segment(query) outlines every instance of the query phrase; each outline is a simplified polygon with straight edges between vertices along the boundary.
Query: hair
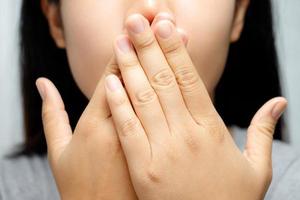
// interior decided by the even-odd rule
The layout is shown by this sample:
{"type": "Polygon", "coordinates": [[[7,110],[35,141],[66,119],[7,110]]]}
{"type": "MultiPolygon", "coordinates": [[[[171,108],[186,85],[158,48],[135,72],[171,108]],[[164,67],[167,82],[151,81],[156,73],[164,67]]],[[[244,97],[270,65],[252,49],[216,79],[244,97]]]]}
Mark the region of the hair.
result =
{"type": "MultiPolygon", "coordinates": [[[[219,113],[227,126],[235,125],[244,128],[248,127],[251,120],[256,111],[269,99],[276,96],[281,96],[281,90],[279,78],[279,73],[277,57],[275,46],[272,17],[271,0],[251,0],[245,19],[245,26],[241,36],[240,40],[233,44],[231,44],[228,57],[224,72],[216,89],[215,96],[215,105],[219,113]]],[[[69,115],[71,127],[74,129],[81,114],[88,103],[88,99],[81,92],[75,82],[69,66],[65,49],[57,48],[50,34],[49,30],[48,23],[41,10],[40,5],[40,1],[23,0],[21,15],[20,33],[21,43],[21,84],[23,101],[25,132],[25,140],[16,155],[45,155],[47,151],[46,141],[44,136],[41,113],[41,100],[35,86],[35,82],[37,78],[43,76],[49,78],[57,87],[64,101],[66,109],[69,115]]],[[[282,130],[283,122],[281,119],[277,125],[274,137],[276,139],[282,139],[282,130]]],[[[50,3],[59,3],[59,0],[49,0],[50,3]]]]}

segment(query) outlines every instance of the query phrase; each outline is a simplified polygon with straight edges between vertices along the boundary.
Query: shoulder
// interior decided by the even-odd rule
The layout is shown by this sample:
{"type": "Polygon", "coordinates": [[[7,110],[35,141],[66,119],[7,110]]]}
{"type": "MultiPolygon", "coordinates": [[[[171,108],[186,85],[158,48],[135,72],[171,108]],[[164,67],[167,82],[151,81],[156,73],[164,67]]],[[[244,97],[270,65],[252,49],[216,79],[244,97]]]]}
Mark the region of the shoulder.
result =
{"type": "Polygon", "coordinates": [[[7,200],[7,199],[12,200],[21,198],[25,200],[33,200],[37,199],[41,200],[48,199],[59,199],[54,180],[46,157],[36,156],[29,157],[25,156],[21,156],[16,158],[4,158],[0,160],[0,199],[7,200]]]}
{"type": "MultiPolygon", "coordinates": [[[[272,153],[273,173],[273,177],[272,182],[268,191],[266,195],[265,200],[280,200],[284,199],[287,200],[291,200],[300,199],[300,152],[296,150],[289,144],[278,140],[273,141],[272,153]]],[[[236,127],[232,129],[234,139],[236,143],[241,150],[243,149],[246,139],[246,129],[240,129],[236,127]]]]}

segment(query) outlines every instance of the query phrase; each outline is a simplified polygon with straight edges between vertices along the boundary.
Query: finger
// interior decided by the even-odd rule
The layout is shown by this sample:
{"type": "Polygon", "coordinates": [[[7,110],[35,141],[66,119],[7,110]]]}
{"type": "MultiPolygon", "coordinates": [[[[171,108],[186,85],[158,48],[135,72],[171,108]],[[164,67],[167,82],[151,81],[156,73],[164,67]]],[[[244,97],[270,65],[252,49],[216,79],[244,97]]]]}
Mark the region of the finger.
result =
{"type": "MultiPolygon", "coordinates": [[[[155,28],[156,23],[162,20],[168,20],[174,24],[176,27],[176,20],[172,14],[166,12],[162,12],[158,14],[157,14],[154,19],[151,25],[152,30],[154,31],[154,26],[155,28]]],[[[183,29],[177,27],[176,29],[178,33],[179,33],[181,37],[183,42],[184,42],[185,46],[187,46],[188,41],[188,37],[186,33],[183,29]]]]}
{"type": "Polygon", "coordinates": [[[176,29],[179,34],[181,38],[184,43],[185,47],[187,47],[188,43],[188,36],[184,30],[179,28],[176,28],[176,29]]]}
{"type": "Polygon", "coordinates": [[[203,118],[204,122],[208,116],[213,116],[217,115],[212,102],[210,98],[209,94],[192,61],[183,43],[180,35],[175,29],[174,25],[167,20],[161,20],[156,24],[155,29],[155,34],[158,42],[167,60],[167,61],[174,73],[179,86],[187,108],[191,114],[194,119],[198,124],[202,124],[203,118]]]}
{"type": "Polygon", "coordinates": [[[117,62],[115,56],[113,56],[106,67],[104,72],[100,79],[88,104],[83,114],[83,116],[87,116],[89,117],[94,116],[95,121],[102,121],[110,117],[111,113],[105,97],[105,77],[109,74],[114,74],[119,77],[121,78],[121,76],[117,62]]]}
{"type": "Polygon", "coordinates": [[[252,120],[251,124],[248,129],[246,146],[245,147],[244,154],[253,165],[254,166],[260,169],[269,169],[272,165],[272,158],[271,160],[272,148],[273,136],[276,124],[279,118],[287,107],[287,100],[281,97],[277,97],[279,98],[274,98],[269,101],[259,109],[252,120]]]}
{"type": "Polygon", "coordinates": [[[139,166],[144,160],[149,158],[151,154],[151,150],[149,142],[146,134],[139,120],[135,114],[125,91],[119,79],[114,75],[108,75],[106,78],[106,96],[115,126],[125,155],[126,157],[129,168],[139,166]]]}
{"type": "MultiPolygon", "coordinates": [[[[155,24],[161,20],[168,20],[174,24],[176,26],[175,20],[173,16],[167,13],[160,13],[162,14],[158,14],[155,18],[152,24],[151,23],[151,28],[154,33],[155,28],[155,24]]],[[[187,47],[188,43],[188,36],[187,34],[183,29],[176,27],[176,29],[180,36],[185,46],[187,47]]]]}
{"type": "Polygon", "coordinates": [[[151,25],[151,26],[156,24],[158,21],[163,20],[168,20],[174,24],[174,25],[176,24],[176,20],[172,14],[167,12],[160,12],[160,13],[156,15],[151,25]]]}
{"type": "Polygon", "coordinates": [[[117,59],[126,88],[126,89],[129,94],[131,101],[148,137],[151,142],[164,142],[169,134],[169,130],[167,122],[159,101],[155,92],[151,86],[141,66],[131,43],[127,35],[122,35],[117,38],[115,43],[114,48],[117,59]]]}
{"type": "Polygon", "coordinates": [[[169,124],[169,126],[172,124],[178,124],[178,120],[183,121],[189,120],[190,116],[186,108],[180,91],[178,86],[174,75],[160,48],[152,31],[148,21],[142,15],[136,14],[128,18],[125,25],[128,30],[129,36],[137,52],[138,57],[141,64],[146,74],[151,85],[154,89],[159,99],[162,108],[169,124]]]}
{"type": "Polygon", "coordinates": [[[65,109],[63,101],[58,91],[52,82],[45,78],[40,78],[36,80],[36,85],[41,96],[43,100],[42,109],[42,117],[44,130],[48,149],[48,154],[50,158],[51,162],[56,162],[56,161],[62,152],[69,143],[72,137],[72,130],[70,126],[69,121],[68,115],[65,109]]]}

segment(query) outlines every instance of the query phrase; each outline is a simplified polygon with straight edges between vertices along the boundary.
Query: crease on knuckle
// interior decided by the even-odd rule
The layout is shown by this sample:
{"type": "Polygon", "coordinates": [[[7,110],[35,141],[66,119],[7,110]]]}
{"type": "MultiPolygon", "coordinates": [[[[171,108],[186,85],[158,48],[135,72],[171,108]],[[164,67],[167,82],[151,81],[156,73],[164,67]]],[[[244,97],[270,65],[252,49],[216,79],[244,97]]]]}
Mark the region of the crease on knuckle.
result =
{"type": "Polygon", "coordinates": [[[165,45],[163,48],[163,50],[165,53],[167,57],[171,57],[176,56],[179,54],[180,54],[180,52],[182,49],[182,45],[181,41],[177,41],[177,40],[175,41],[170,41],[170,43],[165,45]]]}
{"type": "Polygon", "coordinates": [[[131,58],[127,57],[127,58],[123,60],[122,65],[123,68],[128,69],[136,67],[139,65],[139,62],[137,58],[131,58]]]}
{"type": "Polygon", "coordinates": [[[49,109],[45,109],[42,113],[42,117],[45,127],[57,126],[56,125],[62,120],[68,119],[68,115],[66,111],[67,110],[62,109],[56,110],[49,109]]]}
{"type": "Polygon", "coordinates": [[[271,122],[267,122],[255,124],[251,122],[250,127],[249,125],[249,129],[262,135],[268,139],[271,140],[273,140],[273,136],[274,130],[276,124],[271,122]]]}
{"type": "Polygon", "coordinates": [[[211,127],[210,126],[210,131],[211,129],[210,133],[216,142],[221,144],[222,143],[224,142],[226,138],[226,134],[224,133],[226,133],[224,128],[220,128],[220,126],[216,125],[211,127]]]}
{"type": "Polygon", "coordinates": [[[199,77],[193,71],[191,66],[186,66],[184,67],[180,67],[175,73],[176,79],[180,88],[185,92],[190,93],[196,90],[197,87],[199,82],[199,77]]]}
{"type": "Polygon", "coordinates": [[[120,74],[120,72],[119,65],[117,63],[113,63],[111,64],[107,67],[106,68],[104,72],[105,77],[106,76],[110,74],[114,74],[116,75],[120,74]]]}
{"type": "Polygon", "coordinates": [[[190,151],[192,153],[196,155],[201,151],[199,150],[201,145],[200,146],[200,142],[199,139],[194,135],[189,133],[184,136],[184,140],[187,147],[190,151]]]}
{"type": "Polygon", "coordinates": [[[171,163],[176,163],[178,160],[178,155],[179,155],[177,150],[175,149],[177,148],[171,147],[167,149],[166,150],[166,156],[171,163]]]}
{"type": "Polygon", "coordinates": [[[135,133],[137,131],[139,124],[138,120],[135,118],[129,118],[120,125],[121,133],[124,136],[128,136],[135,133]]]}
{"type": "Polygon", "coordinates": [[[155,75],[153,76],[152,81],[152,86],[156,89],[158,90],[172,88],[174,86],[175,86],[176,81],[172,71],[168,68],[166,68],[159,72],[155,75]]]}
{"type": "Polygon", "coordinates": [[[118,96],[113,99],[112,100],[113,104],[116,106],[121,106],[125,104],[126,104],[126,97],[122,95],[120,95],[118,96]]]}
{"type": "Polygon", "coordinates": [[[217,123],[218,120],[214,118],[218,117],[214,111],[210,111],[208,112],[204,113],[206,114],[201,114],[197,113],[193,114],[193,118],[197,120],[195,122],[200,126],[205,127],[203,128],[208,128],[213,125],[217,123]]]}
{"type": "MultiPolygon", "coordinates": [[[[216,118],[209,115],[207,116],[209,117],[202,117],[201,121],[205,128],[207,128],[208,132],[212,137],[213,139],[219,143],[223,143],[224,142],[226,138],[226,134],[228,131],[225,125],[223,124],[222,119],[221,120],[219,116],[217,120],[216,118]]],[[[212,113],[211,115],[213,115],[212,113]]]]}
{"type": "Polygon", "coordinates": [[[162,177],[160,173],[152,167],[150,167],[146,172],[146,182],[147,182],[151,184],[158,184],[162,182],[162,178],[160,177],[162,177]]]}
{"type": "Polygon", "coordinates": [[[141,91],[136,93],[136,102],[135,100],[134,104],[139,106],[142,105],[147,105],[152,102],[157,98],[157,96],[155,92],[152,88],[148,89],[145,89],[147,90],[141,91]]]}
{"type": "Polygon", "coordinates": [[[136,48],[138,49],[145,50],[150,49],[155,45],[156,41],[156,38],[151,34],[149,33],[145,35],[138,40],[136,44],[136,48]]]}

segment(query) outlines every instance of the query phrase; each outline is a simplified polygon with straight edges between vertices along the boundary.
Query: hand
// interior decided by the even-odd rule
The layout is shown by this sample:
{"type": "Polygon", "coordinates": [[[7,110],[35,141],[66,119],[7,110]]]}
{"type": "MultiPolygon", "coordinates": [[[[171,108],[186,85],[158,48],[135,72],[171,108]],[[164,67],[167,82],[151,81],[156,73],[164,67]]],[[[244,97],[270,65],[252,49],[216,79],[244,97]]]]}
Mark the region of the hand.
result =
{"type": "MultiPolygon", "coordinates": [[[[63,102],[58,91],[55,87],[52,82],[47,79],[41,78],[37,80],[37,85],[41,92],[43,97],[43,121],[48,149],[48,155],[51,167],[62,199],[120,199],[124,200],[137,198],[132,186],[129,176],[126,161],[115,129],[112,122],[111,113],[105,97],[104,79],[107,74],[114,74],[122,78],[114,55],[106,67],[105,71],[96,88],[94,94],[79,121],[73,135],[69,123],[68,116],[65,110],[63,102]]],[[[183,41],[187,44],[187,38],[184,32],[178,29],[183,41]]],[[[164,16],[157,16],[156,21],[160,18],[164,18],[164,16]]]]}
{"type": "Polygon", "coordinates": [[[285,98],[275,98],[266,103],[255,115],[248,130],[246,147],[243,152],[238,149],[224,123],[215,109],[207,91],[192,62],[178,34],[174,30],[174,25],[167,20],[162,20],[150,28],[148,21],[140,15],[130,16],[126,23],[129,34],[118,37],[114,49],[125,86],[127,91],[113,74],[106,77],[106,95],[111,110],[114,123],[127,161],[132,182],[138,198],[142,200],[165,199],[179,200],[186,199],[207,199],[254,200],[263,199],[272,179],[272,163],[271,159],[272,143],[275,124],[287,105],[285,98]],[[141,27],[136,27],[139,21],[143,23],[141,27]],[[171,29],[168,35],[168,25],[171,29]]]}
{"type": "Polygon", "coordinates": [[[43,100],[43,106],[42,111],[44,130],[46,136],[48,151],[48,156],[51,168],[60,194],[63,199],[70,199],[74,200],[79,199],[123,199],[130,200],[137,199],[130,180],[126,163],[111,117],[111,114],[105,98],[104,78],[106,74],[111,73],[118,75],[118,68],[114,56],[107,67],[105,74],[101,79],[88,105],[82,115],[76,127],[73,136],[69,122],[68,115],[65,110],[63,102],[58,91],[55,87],[52,82],[44,78],[38,79],[36,83],[41,93],[43,100]]]}

